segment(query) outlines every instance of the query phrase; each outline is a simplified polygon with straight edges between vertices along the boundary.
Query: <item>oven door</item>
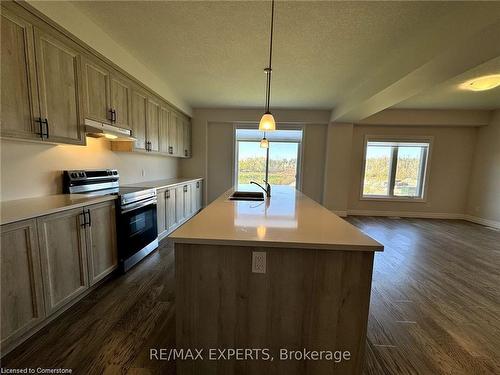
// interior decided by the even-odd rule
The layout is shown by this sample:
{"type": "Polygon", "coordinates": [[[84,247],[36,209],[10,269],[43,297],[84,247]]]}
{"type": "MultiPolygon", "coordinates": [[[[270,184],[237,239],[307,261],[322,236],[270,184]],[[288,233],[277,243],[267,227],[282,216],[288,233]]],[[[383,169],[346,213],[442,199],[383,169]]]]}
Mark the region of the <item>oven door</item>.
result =
{"type": "Polygon", "coordinates": [[[157,202],[156,197],[128,204],[120,207],[119,211],[118,240],[120,258],[124,260],[132,256],[157,239],[157,202]]]}

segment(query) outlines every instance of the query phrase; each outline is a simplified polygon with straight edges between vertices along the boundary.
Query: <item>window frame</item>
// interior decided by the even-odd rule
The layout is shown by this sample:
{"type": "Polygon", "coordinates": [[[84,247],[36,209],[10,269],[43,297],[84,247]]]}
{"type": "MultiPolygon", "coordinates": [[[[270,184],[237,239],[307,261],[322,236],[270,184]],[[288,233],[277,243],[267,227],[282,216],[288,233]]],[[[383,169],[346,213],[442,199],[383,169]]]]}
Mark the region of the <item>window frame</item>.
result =
{"type": "MultiPolygon", "coordinates": [[[[302,173],[304,150],[303,143],[304,145],[306,134],[306,127],[302,124],[279,124],[280,128],[279,130],[302,130],[302,138],[300,142],[298,142],[297,163],[297,171],[296,184],[295,188],[298,190],[302,190],[302,173]]],[[[238,162],[239,152],[238,141],[236,135],[236,129],[249,129],[258,130],[258,123],[246,124],[248,123],[235,123],[233,126],[233,165],[233,186],[238,186],[238,162]]],[[[289,141],[279,141],[274,140],[270,143],[282,142],[289,143],[296,143],[289,141]]],[[[256,181],[260,183],[262,181],[256,181]]]]}
{"type": "Polygon", "coordinates": [[[411,202],[422,203],[427,202],[429,178],[434,137],[432,136],[393,136],[371,135],[365,135],[363,144],[362,159],[362,164],[360,181],[359,200],[366,201],[380,201],[403,202],[411,202]],[[389,195],[385,196],[363,195],[367,148],[369,142],[386,142],[409,143],[429,143],[423,174],[422,172],[423,180],[421,183],[422,194],[420,197],[398,196],[394,196],[394,191],[395,179],[391,178],[395,175],[397,167],[397,162],[393,162],[394,158],[397,160],[398,149],[396,148],[391,157],[391,169],[389,177],[389,195]]]}

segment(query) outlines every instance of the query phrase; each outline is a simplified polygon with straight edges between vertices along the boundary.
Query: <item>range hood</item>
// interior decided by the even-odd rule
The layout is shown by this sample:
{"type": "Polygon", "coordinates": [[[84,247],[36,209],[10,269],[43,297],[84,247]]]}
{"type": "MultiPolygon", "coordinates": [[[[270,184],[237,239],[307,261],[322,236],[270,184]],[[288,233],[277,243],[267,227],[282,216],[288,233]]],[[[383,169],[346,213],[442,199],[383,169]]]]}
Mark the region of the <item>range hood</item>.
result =
{"type": "Polygon", "coordinates": [[[136,139],[131,135],[131,130],[122,128],[88,119],[85,119],[84,122],[86,135],[91,137],[100,138],[104,137],[111,141],[135,141],[136,139]]]}

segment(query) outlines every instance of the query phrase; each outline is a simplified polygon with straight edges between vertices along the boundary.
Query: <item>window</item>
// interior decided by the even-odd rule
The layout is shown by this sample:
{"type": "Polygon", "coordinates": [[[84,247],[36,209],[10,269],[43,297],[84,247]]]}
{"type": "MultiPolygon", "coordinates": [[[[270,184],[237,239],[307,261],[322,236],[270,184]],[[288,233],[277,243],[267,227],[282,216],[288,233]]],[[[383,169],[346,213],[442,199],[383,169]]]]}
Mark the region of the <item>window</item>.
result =
{"type": "Polygon", "coordinates": [[[278,130],[266,133],[266,137],[269,141],[269,149],[260,148],[260,142],[264,133],[256,129],[242,128],[237,128],[235,137],[236,143],[235,151],[236,159],[236,164],[235,182],[237,185],[248,184],[252,181],[261,182],[267,179],[271,185],[278,185],[299,186],[298,182],[300,166],[300,158],[302,135],[302,129],[278,130]]]}
{"type": "Polygon", "coordinates": [[[410,141],[393,141],[371,140],[369,139],[366,144],[362,191],[362,198],[423,199],[429,149],[430,145],[429,141],[420,142],[410,141]]]}

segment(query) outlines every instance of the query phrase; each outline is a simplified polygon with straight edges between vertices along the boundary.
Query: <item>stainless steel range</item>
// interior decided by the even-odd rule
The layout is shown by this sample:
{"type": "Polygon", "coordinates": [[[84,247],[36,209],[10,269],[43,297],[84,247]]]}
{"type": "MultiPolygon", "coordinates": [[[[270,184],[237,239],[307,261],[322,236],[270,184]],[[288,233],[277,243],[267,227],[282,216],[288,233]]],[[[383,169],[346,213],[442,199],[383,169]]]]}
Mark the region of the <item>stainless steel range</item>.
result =
{"type": "Polygon", "coordinates": [[[158,247],[157,218],[157,201],[156,190],[137,187],[119,187],[119,172],[114,169],[105,169],[101,170],[69,170],[63,172],[63,180],[64,192],[74,194],[82,193],[96,195],[118,194],[116,202],[117,222],[117,235],[118,253],[121,269],[124,273],[158,247]]]}

